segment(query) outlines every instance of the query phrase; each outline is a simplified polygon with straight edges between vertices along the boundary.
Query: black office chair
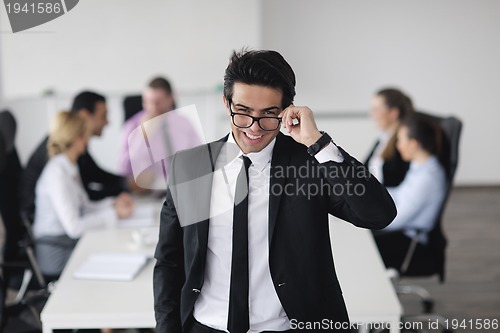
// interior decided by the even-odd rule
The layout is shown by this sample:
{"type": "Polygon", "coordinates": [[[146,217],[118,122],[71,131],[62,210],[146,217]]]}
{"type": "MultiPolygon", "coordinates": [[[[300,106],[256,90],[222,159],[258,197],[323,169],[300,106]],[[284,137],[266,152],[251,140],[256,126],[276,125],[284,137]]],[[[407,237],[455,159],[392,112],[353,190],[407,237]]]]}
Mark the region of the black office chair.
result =
{"type": "Polygon", "coordinates": [[[16,130],[16,122],[13,116],[8,110],[0,112],[0,135],[2,138],[4,155],[2,159],[2,167],[0,170],[0,212],[4,220],[6,236],[4,247],[4,260],[9,261],[18,260],[21,255],[18,247],[18,243],[23,237],[26,231],[22,223],[19,206],[19,193],[18,189],[22,171],[22,167],[16,150],[14,142],[16,130]]]}
{"type": "Polygon", "coordinates": [[[39,315],[46,299],[36,296],[23,299],[21,302],[15,302],[10,304],[6,304],[7,287],[1,274],[0,275],[0,332],[9,333],[42,333],[41,324],[39,315]]]}
{"type": "Polygon", "coordinates": [[[142,96],[140,95],[130,95],[125,97],[123,101],[124,115],[124,121],[126,121],[134,115],[141,111],[143,109],[142,102],[142,96]]]}
{"type": "Polygon", "coordinates": [[[5,233],[5,241],[2,251],[2,261],[0,265],[2,272],[2,278],[0,282],[0,301],[2,306],[0,325],[6,325],[5,317],[13,318],[27,312],[33,314],[31,318],[37,327],[41,327],[39,313],[35,309],[35,303],[40,311],[46,299],[45,282],[38,268],[32,248],[26,239],[29,235],[24,222],[20,215],[18,195],[18,187],[22,168],[16,151],[14,142],[16,130],[16,123],[12,114],[8,111],[2,111],[0,115],[0,158],[2,162],[0,166],[0,219],[3,225],[5,233]],[[15,302],[5,307],[5,297],[7,288],[18,290],[15,302]],[[33,294],[33,297],[25,298],[29,285],[44,292],[33,294]],[[36,280],[31,278],[35,276],[36,280]]]}
{"type": "MultiPolygon", "coordinates": [[[[435,226],[428,235],[428,243],[424,252],[419,252],[415,250],[422,231],[416,229],[416,234],[413,238],[408,249],[402,264],[398,271],[400,277],[428,277],[437,275],[441,284],[445,279],[445,251],[447,244],[447,240],[443,232],[442,225],[442,220],[445,208],[451,191],[453,186],[453,182],[458,163],[459,151],[459,144],[462,127],[462,122],[458,119],[454,117],[440,117],[421,112],[417,113],[437,126],[442,130],[442,146],[438,157],[446,172],[447,187],[445,196],[436,221],[435,226]]],[[[396,288],[397,294],[416,294],[421,298],[425,314],[429,314],[433,311],[434,301],[428,291],[420,286],[412,285],[406,285],[397,283],[396,288]]],[[[404,315],[403,320],[409,322],[435,320],[442,323],[444,318],[437,315],[404,315]]]]}

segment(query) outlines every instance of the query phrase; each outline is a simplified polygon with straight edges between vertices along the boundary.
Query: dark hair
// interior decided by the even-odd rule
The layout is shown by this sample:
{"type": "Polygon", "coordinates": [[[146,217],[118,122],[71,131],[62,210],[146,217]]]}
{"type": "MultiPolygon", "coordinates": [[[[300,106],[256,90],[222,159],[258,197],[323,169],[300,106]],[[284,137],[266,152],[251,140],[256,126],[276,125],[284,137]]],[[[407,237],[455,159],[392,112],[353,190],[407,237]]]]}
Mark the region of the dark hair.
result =
{"type": "Polygon", "coordinates": [[[441,127],[420,115],[415,114],[411,116],[406,118],[405,118],[401,125],[408,129],[408,137],[417,141],[424,150],[431,154],[435,155],[439,155],[442,145],[442,132],[441,127]]]}
{"type": "Polygon", "coordinates": [[[399,112],[398,119],[401,121],[406,117],[412,114],[414,110],[412,100],[400,90],[393,88],[384,88],[386,89],[379,90],[376,95],[382,96],[384,99],[387,107],[392,108],[397,108],[399,112]]]}
{"type": "Polygon", "coordinates": [[[73,103],[71,110],[74,113],[79,111],[82,109],[86,109],[89,113],[93,114],[95,111],[95,107],[96,103],[101,102],[106,102],[105,97],[101,95],[94,92],[89,91],[85,91],[80,93],[74,98],[73,103]]]}
{"type": "MultiPolygon", "coordinates": [[[[398,119],[400,123],[407,117],[411,116],[414,112],[413,104],[411,99],[401,91],[397,89],[393,88],[385,88],[378,91],[376,95],[383,97],[388,108],[397,108],[398,112],[398,119]]],[[[389,160],[393,158],[396,151],[396,131],[389,140],[386,146],[382,152],[381,157],[385,160],[389,160]]]]}
{"type": "Polygon", "coordinates": [[[280,89],[282,92],[282,107],[285,108],[292,104],[296,93],[295,90],[296,79],[293,70],[280,53],[271,50],[249,51],[244,49],[239,52],[233,52],[229,64],[225,70],[224,81],[224,95],[228,101],[232,99],[234,83],[238,82],[253,85],[257,85],[280,89]]]}
{"type": "Polygon", "coordinates": [[[148,87],[155,89],[160,89],[164,91],[167,95],[172,95],[172,88],[170,83],[166,78],[162,77],[156,77],[149,82],[148,87]]]}
{"type": "MultiPolygon", "coordinates": [[[[168,95],[173,97],[173,92],[172,87],[170,83],[166,78],[162,77],[156,77],[150,81],[148,85],[148,87],[152,88],[153,89],[158,89],[162,90],[168,95]]],[[[173,99],[173,103],[172,108],[175,109],[176,107],[175,99],[173,99]]]]}

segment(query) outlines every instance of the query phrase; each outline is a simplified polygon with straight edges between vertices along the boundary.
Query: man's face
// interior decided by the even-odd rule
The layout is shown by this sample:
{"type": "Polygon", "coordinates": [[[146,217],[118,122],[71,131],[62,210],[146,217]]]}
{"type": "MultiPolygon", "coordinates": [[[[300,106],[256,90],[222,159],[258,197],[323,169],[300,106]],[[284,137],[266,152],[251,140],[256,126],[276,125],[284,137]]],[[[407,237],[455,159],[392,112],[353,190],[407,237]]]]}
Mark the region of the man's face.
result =
{"type": "Polygon", "coordinates": [[[163,114],[167,112],[172,110],[173,106],[173,97],[165,92],[163,89],[159,89],[153,88],[148,87],[143,93],[142,99],[143,107],[149,118],[152,118],[163,114]]]}
{"type": "Polygon", "coordinates": [[[89,113],[85,111],[87,114],[87,118],[91,127],[92,131],[92,135],[101,136],[104,127],[108,124],[107,113],[107,108],[105,102],[99,101],[101,102],[96,102],[94,112],[93,114],[89,114],[89,113]]]}
{"type": "MultiPolygon", "coordinates": [[[[233,93],[231,106],[228,100],[224,99],[228,113],[230,114],[230,106],[233,113],[250,115],[254,117],[279,117],[282,111],[282,91],[279,89],[256,85],[250,85],[242,83],[235,83],[233,87],[233,93]]],[[[232,119],[230,120],[232,132],[236,142],[240,149],[245,153],[258,152],[265,148],[279,133],[280,127],[272,131],[266,131],[259,127],[257,120],[248,128],[240,128],[234,125],[232,119]]]]}

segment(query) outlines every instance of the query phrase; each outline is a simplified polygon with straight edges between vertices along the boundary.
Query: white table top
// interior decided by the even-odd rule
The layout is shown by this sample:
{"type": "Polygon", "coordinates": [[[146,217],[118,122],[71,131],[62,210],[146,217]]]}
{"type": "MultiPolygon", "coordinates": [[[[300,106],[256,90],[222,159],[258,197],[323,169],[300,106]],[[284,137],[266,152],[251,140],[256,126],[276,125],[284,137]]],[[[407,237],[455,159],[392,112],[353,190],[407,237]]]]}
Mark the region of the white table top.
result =
{"type": "Polygon", "coordinates": [[[374,322],[399,322],[402,312],[402,308],[391,281],[387,276],[385,267],[370,231],[365,229],[358,228],[334,217],[330,217],[330,234],[336,270],[350,318],[351,322],[369,323],[374,322]]]}
{"type": "MultiPolygon", "coordinates": [[[[138,246],[132,240],[132,233],[138,229],[125,228],[112,230],[94,231],[85,234],[79,242],[58,283],[56,289],[50,297],[41,315],[45,333],[60,328],[134,328],[155,326],[153,302],[152,280],[154,261],[152,259],[133,281],[127,282],[95,281],[76,280],[71,275],[90,254],[98,252],[122,252],[153,254],[155,246],[138,246]]],[[[331,217],[332,222],[330,230],[337,274],[342,288],[347,308],[352,322],[398,322],[402,309],[394,290],[385,273],[385,269],[373,239],[368,230],[360,229],[331,217]]],[[[157,227],[146,229],[157,234],[157,227]]]]}
{"type": "MultiPolygon", "coordinates": [[[[91,254],[99,252],[139,253],[153,256],[155,245],[139,246],[132,241],[132,233],[138,229],[125,228],[110,230],[92,231],[85,234],[79,242],[73,253],[58,282],[55,290],[51,295],[41,314],[44,331],[60,328],[126,328],[155,327],[153,304],[152,279],[154,260],[150,261],[139,273],[133,281],[127,282],[78,280],[73,278],[72,274],[91,254]]],[[[158,227],[152,227],[149,231],[157,234],[158,227]]]]}

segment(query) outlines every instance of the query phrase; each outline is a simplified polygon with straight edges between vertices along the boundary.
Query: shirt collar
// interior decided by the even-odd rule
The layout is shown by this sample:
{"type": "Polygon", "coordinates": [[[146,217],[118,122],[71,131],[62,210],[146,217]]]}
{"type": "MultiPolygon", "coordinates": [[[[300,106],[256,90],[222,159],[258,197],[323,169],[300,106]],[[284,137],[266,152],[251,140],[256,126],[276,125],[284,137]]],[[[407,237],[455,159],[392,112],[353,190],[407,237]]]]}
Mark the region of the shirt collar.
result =
{"type": "Polygon", "coordinates": [[[72,162],[71,162],[67,155],[65,153],[61,153],[57,155],[53,157],[53,158],[57,160],[58,162],[69,175],[73,177],[77,177],[79,174],[78,165],[72,162]]]}
{"type": "Polygon", "coordinates": [[[392,137],[393,133],[392,131],[380,131],[379,136],[379,142],[383,144],[384,145],[388,142],[391,137],[392,137]]]}
{"type": "MultiPolygon", "coordinates": [[[[275,137],[269,144],[260,151],[251,153],[245,154],[240,149],[235,159],[243,155],[247,156],[251,160],[253,165],[258,171],[262,171],[271,160],[272,158],[272,154],[276,141],[275,137]]],[[[228,138],[227,142],[237,145],[233,136],[232,132],[230,132],[228,138]]]]}
{"type": "Polygon", "coordinates": [[[418,163],[420,162],[411,161],[410,164],[410,169],[415,170],[417,170],[425,168],[434,164],[439,164],[439,162],[436,156],[434,155],[433,155],[423,162],[418,163]]]}

